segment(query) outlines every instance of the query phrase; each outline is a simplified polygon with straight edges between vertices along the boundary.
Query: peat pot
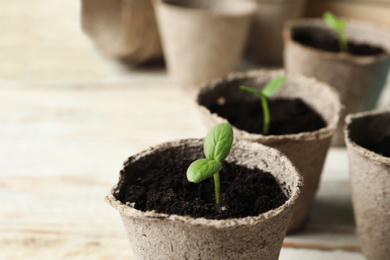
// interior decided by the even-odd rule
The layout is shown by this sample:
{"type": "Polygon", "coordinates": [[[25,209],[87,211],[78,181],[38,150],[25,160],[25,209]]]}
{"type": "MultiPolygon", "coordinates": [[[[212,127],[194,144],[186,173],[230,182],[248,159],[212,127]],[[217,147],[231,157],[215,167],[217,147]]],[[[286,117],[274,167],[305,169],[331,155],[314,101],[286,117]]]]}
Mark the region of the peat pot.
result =
{"type": "MultiPolygon", "coordinates": [[[[235,137],[250,141],[264,144],[279,150],[287,156],[297,168],[304,180],[304,186],[301,191],[301,195],[297,200],[294,214],[287,232],[294,232],[303,228],[308,219],[310,208],[319,185],[320,178],[324,162],[330,143],[331,137],[337,126],[341,106],[338,94],[333,88],[312,78],[295,75],[287,75],[285,83],[270,100],[285,99],[289,100],[300,99],[321,116],[324,122],[324,126],[314,131],[294,133],[294,134],[266,135],[246,131],[237,127],[231,122],[235,137]]],[[[216,113],[211,112],[210,108],[218,104],[232,102],[239,102],[245,107],[252,101],[260,98],[252,94],[239,89],[240,85],[261,89],[272,79],[285,73],[281,70],[256,70],[247,72],[233,73],[226,77],[206,83],[197,96],[197,101],[203,121],[208,128],[218,123],[227,122],[227,118],[223,117],[216,113]]],[[[246,115],[238,115],[237,118],[243,117],[246,115]]]]}
{"type": "Polygon", "coordinates": [[[362,251],[368,260],[381,260],[390,259],[390,149],[390,110],[376,111],[365,112],[348,115],[346,119],[345,137],[349,158],[350,178],[352,194],[352,198],[355,220],[357,227],[357,233],[361,246],[362,251]]]}
{"type": "Polygon", "coordinates": [[[306,4],[306,0],[255,0],[258,6],[253,20],[245,53],[245,58],[250,61],[267,65],[278,66],[282,65],[283,57],[283,43],[282,32],[285,21],[302,17],[306,4]]]}
{"type": "Polygon", "coordinates": [[[231,152],[225,162],[233,162],[249,169],[257,168],[272,173],[287,198],[286,202],[280,206],[257,216],[218,220],[167,214],[137,210],[132,203],[123,204],[119,198],[123,195],[126,183],[135,182],[141,178],[138,173],[147,167],[147,173],[168,163],[174,161],[174,163],[187,159],[191,161],[203,157],[203,139],[185,139],[162,144],[132,156],[125,163],[125,168],[121,171],[119,182],[105,199],[109,204],[119,211],[129,240],[136,259],[260,259],[278,259],[288,224],[293,213],[294,204],[298,196],[302,181],[300,176],[290,161],[277,150],[262,145],[241,140],[234,140],[231,152]]]}
{"type": "Polygon", "coordinates": [[[250,0],[155,0],[154,2],[158,24],[168,69],[175,84],[188,92],[193,92],[199,84],[209,80],[213,78],[222,76],[236,69],[241,59],[250,25],[251,19],[256,9],[256,4],[250,0]]]}
{"type": "Polygon", "coordinates": [[[354,20],[349,20],[346,29],[346,35],[349,45],[353,43],[358,46],[366,45],[372,47],[374,51],[366,53],[367,48],[363,51],[356,51],[359,49],[351,46],[350,45],[349,52],[337,52],[337,50],[330,51],[307,45],[307,40],[315,37],[321,42],[328,42],[334,35],[321,19],[302,19],[293,21],[286,23],[283,33],[285,46],[284,57],[285,69],[291,73],[301,74],[306,76],[315,78],[336,88],[340,94],[341,101],[345,108],[342,112],[340,123],[333,140],[333,145],[338,146],[344,146],[344,137],[343,128],[345,115],[352,113],[373,109],[375,106],[386,82],[389,70],[390,62],[390,30],[367,22],[362,22],[354,20]],[[379,47],[383,52],[377,52],[379,47]]]}
{"type": "Polygon", "coordinates": [[[101,51],[105,57],[125,62],[134,65],[150,61],[162,59],[162,50],[160,42],[152,4],[150,0],[81,0],[81,18],[82,28],[84,32],[93,42],[97,49],[101,51]]]}

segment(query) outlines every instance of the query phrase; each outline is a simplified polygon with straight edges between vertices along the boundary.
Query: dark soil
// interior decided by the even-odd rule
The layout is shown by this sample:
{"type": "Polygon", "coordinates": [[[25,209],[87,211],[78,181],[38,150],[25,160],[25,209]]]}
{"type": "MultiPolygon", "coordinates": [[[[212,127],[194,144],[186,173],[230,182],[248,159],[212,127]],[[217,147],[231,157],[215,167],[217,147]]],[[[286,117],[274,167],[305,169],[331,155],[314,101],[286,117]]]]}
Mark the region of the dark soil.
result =
{"type": "Polygon", "coordinates": [[[151,165],[145,168],[143,172],[136,172],[137,176],[144,176],[130,181],[126,180],[119,185],[120,189],[117,198],[123,203],[129,202],[135,203],[134,207],[139,210],[145,211],[149,211],[153,210],[160,213],[183,215],[187,215],[195,218],[202,217],[209,219],[218,219],[239,218],[249,216],[255,216],[280,206],[285,203],[287,199],[272,175],[257,169],[248,169],[232,163],[223,162],[223,168],[220,172],[221,190],[221,204],[215,204],[214,182],[212,178],[207,179],[200,183],[196,184],[188,182],[186,175],[186,169],[190,165],[191,161],[184,160],[178,164],[174,160],[163,162],[160,166],[151,165]]]}
{"type": "MultiPolygon", "coordinates": [[[[268,102],[270,113],[270,125],[268,135],[276,135],[293,134],[318,130],[326,126],[325,122],[319,114],[318,114],[302,101],[299,99],[289,100],[291,99],[272,99],[268,102]]],[[[239,101],[228,101],[222,105],[216,104],[209,107],[209,109],[212,113],[216,113],[221,117],[228,119],[229,123],[242,130],[244,130],[250,133],[261,134],[263,127],[263,112],[261,102],[262,101],[253,99],[245,102],[239,101]]]]}
{"type": "Polygon", "coordinates": [[[390,136],[385,136],[381,142],[375,143],[366,146],[362,146],[369,150],[382,155],[382,156],[389,157],[390,157],[390,136]]]}
{"type": "MultiPolygon", "coordinates": [[[[330,52],[340,52],[339,43],[336,35],[331,30],[327,30],[307,27],[308,28],[295,28],[292,33],[292,37],[295,41],[307,46],[318,49],[330,52]]],[[[376,55],[386,53],[385,50],[378,46],[374,46],[366,44],[360,44],[348,41],[348,53],[359,56],[365,56],[376,55]]]]}

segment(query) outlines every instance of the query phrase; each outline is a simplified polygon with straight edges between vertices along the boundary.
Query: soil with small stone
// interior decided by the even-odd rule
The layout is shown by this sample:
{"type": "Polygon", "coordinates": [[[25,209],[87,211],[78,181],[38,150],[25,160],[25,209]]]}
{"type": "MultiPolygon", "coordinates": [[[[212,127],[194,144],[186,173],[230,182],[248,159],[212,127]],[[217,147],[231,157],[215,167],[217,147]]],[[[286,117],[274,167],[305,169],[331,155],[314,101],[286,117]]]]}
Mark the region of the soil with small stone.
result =
{"type": "MultiPolygon", "coordinates": [[[[231,163],[223,162],[223,167],[220,172],[221,192],[221,203],[216,204],[215,200],[214,183],[213,178],[209,178],[197,184],[189,182],[186,177],[186,170],[192,161],[184,160],[178,163],[177,160],[168,160],[154,164],[150,164],[140,172],[135,175],[143,177],[128,178],[119,184],[119,193],[115,196],[123,203],[130,202],[137,210],[148,211],[154,210],[159,213],[174,214],[186,216],[190,216],[195,218],[202,217],[209,219],[217,219],[240,218],[248,216],[255,216],[280,206],[284,204],[287,198],[271,174],[257,169],[248,169],[242,166],[231,163]]],[[[127,172],[124,175],[132,176],[127,172]]],[[[130,168],[125,171],[130,171],[130,168]]]]}
{"type": "MultiPolygon", "coordinates": [[[[306,27],[308,28],[297,28],[293,29],[292,36],[293,40],[307,46],[318,49],[330,52],[340,52],[339,42],[335,34],[330,30],[314,28],[306,27]]],[[[384,49],[378,46],[374,46],[366,44],[360,43],[356,43],[352,41],[348,41],[348,53],[359,56],[364,56],[377,55],[387,53],[384,49]]]]}
{"type": "MultiPolygon", "coordinates": [[[[270,99],[268,102],[270,114],[270,123],[268,135],[277,135],[294,134],[313,131],[320,129],[327,125],[321,116],[300,99],[281,99],[270,99]]],[[[229,123],[233,125],[239,129],[244,130],[250,133],[261,134],[263,130],[263,113],[261,101],[257,99],[254,99],[243,102],[242,100],[230,101],[229,100],[222,104],[215,103],[209,107],[210,112],[215,113],[229,121],[229,123]]]]}
{"type": "Polygon", "coordinates": [[[369,144],[371,145],[362,146],[369,150],[382,155],[390,158],[390,136],[385,136],[380,142],[369,144]]]}

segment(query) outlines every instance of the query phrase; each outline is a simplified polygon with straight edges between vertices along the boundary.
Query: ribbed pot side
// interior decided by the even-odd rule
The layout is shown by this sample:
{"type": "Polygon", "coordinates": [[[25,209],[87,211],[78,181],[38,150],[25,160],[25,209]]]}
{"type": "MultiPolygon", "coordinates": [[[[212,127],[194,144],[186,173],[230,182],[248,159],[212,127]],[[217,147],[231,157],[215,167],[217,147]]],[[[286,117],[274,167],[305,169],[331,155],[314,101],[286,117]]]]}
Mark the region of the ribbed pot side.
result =
{"type": "Polygon", "coordinates": [[[373,111],[348,115],[346,119],[345,140],[347,146],[349,158],[350,176],[354,214],[357,227],[357,233],[360,243],[362,251],[368,260],[383,260],[390,259],[390,159],[367,149],[361,146],[378,142],[385,136],[390,136],[390,110],[385,111],[373,111]]]}
{"type": "Polygon", "coordinates": [[[333,138],[332,144],[336,146],[344,146],[344,135],[343,131],[344,119],[347,114],[373,109],[377,102],[381,92],[386,82],[390,64],[390,31],[374,24],[352,20],[349,20],[346,30],[347,39],[359,43],[364,43],[369,44],[383,48],[388,53],[369,56],[358,56],[345,53],[336,53],[328,52],[305,46],[293,40],[293,34],[295,30],[307,28],[323,29],[328,28],[321,19],[303,19],[287,22],[283,30],[284,44],[285,42],[284,59],[285,67],[288,72],[300,74],[310,77],[313,77],[336,88],[340,94],[342,104],[346,107],[342,112],[340,124],[333,138]]]}
{"type": "MultiPolygon", "coordinates": [[[[115,186],[106,198],[107,202],[119,211],[135,256],[138,259],[278,259],[288,224],[293,213],[293,206],[298,196],[302,181],[300,176],[289,160],[277,150],[257,144],[241,140],[235,140],[230,154],[226,160],[251,168],[255,167],[269,172],[274,175],[288,199],[284,205],[255,217],[221,220],[210,220],[202,218],[193,218],[186,216],[170,215],[152,212],[142,212],[122,203],[116,198],[121,191],[119,187],[115,186]]],[[[160,145],[130,157],[125,164],[125,168],[120,177],[120,182],[126,178],[134,178],[138,169],[144,168],[145,164],[157,165],[164,160],[180,160],[184,157],[194,160],[203,157],[203,139],[184,139],[160,145]],[[129,175],[125,169],[130,169],[134,175],[129,175]]]]}
{"type": "Polygon", "coordinates": [[[255,0],[257,4],[257,9],[253,19],[248,39],[248,41],[245,53],[245,58],[250,61],[268,65],[280,66],[283,62],[283,44],[282,31],[285,21],[302,17],[306,4],[306,0],[255,0]]]}
{"type": "Polygon", "coordinates": [[[252,16],[256,9],[256,5],[253,1],[243,0],[190,0],[186,1],[176,0],[155,0],[154,2],[158,24],[160,34],[166,59],[168,70],[175,84],[188,92],[192,93],[197,91],[197,86],[202,83],[211,79],[222,76],[230,72],[235,71],[242,56],[246,42],[252,16]]]}
{"type": "MultiPolygon", "coordinates": [[[[299,98],[312,107],[326,121],[326,127],[320,129],[316,131],[284,135],[267,135],[255,134],[233,127],[234,132],[236,137],[255,142],[264,144],[277,149],[286,155],[291,160],[303,177],[304,181],[304,186],[301,191],[301,195],[297,200],[293,217],[288,228],[288,232],[294,232],[303,228],[308,219],[309,211],[319,184],[321,174],[324,162],[330,143],[330,139],[336,128],[338,123],[341,106],[337,92],[332,88],[325,84],[319,82],[314,79],[296,75],[287,75],[285,86],[278,91],[273,98],[281,97],[290,99],[299,98]]],[[[198,94],[197,100],[201,114],[206,127],[210,127],[221,122],[226,122],[226,119],[221,117],[216,114],[212,114],[208,108],[211,104],[215,104],[218,99],[223,98],[226,100],[241,100],[244,102],[249,99],[258,98],[239,89],[240,84],[253,87],[260,89],[273,78],[284,74],[283,70],[255,70],[250,72],[236,73],[232,74],[227,77],[213,81],[205,85],[198,94]]]]}
{"type": "Polygon", "coordinates": [[[95,45],[106,57],[119,60],[131,64],[138,64],[150,61],[162,59],[162,49],[159,38],[153,7],[150,0],[81,0],[81,22],[84,33],[89,36],[95,45]]]}

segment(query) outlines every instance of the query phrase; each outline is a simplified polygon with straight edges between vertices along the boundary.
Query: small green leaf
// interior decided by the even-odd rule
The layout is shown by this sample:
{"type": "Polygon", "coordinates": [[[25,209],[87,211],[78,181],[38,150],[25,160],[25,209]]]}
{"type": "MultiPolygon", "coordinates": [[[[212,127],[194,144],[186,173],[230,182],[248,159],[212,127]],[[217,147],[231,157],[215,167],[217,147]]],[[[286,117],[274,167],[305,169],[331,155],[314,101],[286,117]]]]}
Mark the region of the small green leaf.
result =
{"type": "Polygon", "coordinates": [[[217,173],[221,170],[222,166],[221,162],[215,160],[209,159],[203,158],[205,159],[199,159],[195,161],[188,167],[187,172],[187,177],[188,181],[196,183],[198,183],[212,176],[217,173]]]}
{"type": "Polygon", "coordinates": [[[244,85],[240,86],[240,89],[248,92],[251,93],[258,95],[260,98],[263,94],[261,93],[263,92],[257,89],[246,86],[242,86],[244,85]]]}
{"type": "Polygon", "coordinates": [[[204,151],[206,158],[215,160],[220,161],[224,160],[230,152],[232,146],[233,138],[233,131],[231,126],[227,123],[222,123],[215,126],[210,130],[205,139],[204,146],[204,151]]]}
{"type": "Polygon", "coordinates": [[[343,19],[339,19],[331,13],[329,12],[325,12],[323,16],[323,18],[326,24],[337,33],[338,36],[340,49],[346,52],[348,48],[348,44],[345,33],[345,29],[347,25],[347,20],[343,19]]]}
{"type": "Polygon", "coordinates": [[[339,21],[333,14],[329,12],[325,12],[323,16],[323,18],[326,24],[331,28],[336,31],[339,31],[340,25],[339,26],[339,21]]]}
{"type": "Polygon", "coordinates": [[[344,31],[347,25],[347,20],[345,19],[340,19],[336,17],[336,16],[329,12],[325,12],[323,16],[323,18],[325,22],[330,28],[334,30],[338,33],[344,33],[344,31]]]}
{"type": "Polygon", "coordinates": [[[269,98],[275,94],[280,88],[283,84],[285,80],[285,78],[284,76],[280,76],[278,77],[277,77],[272,80],[265,86],[261,92],[265,97],[269,98]]]}

